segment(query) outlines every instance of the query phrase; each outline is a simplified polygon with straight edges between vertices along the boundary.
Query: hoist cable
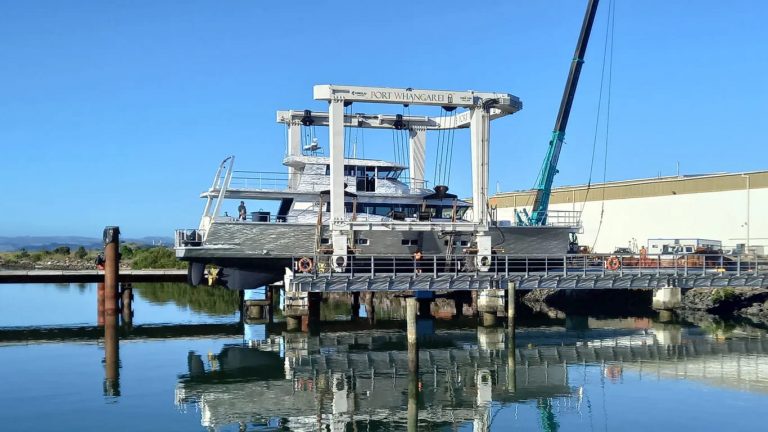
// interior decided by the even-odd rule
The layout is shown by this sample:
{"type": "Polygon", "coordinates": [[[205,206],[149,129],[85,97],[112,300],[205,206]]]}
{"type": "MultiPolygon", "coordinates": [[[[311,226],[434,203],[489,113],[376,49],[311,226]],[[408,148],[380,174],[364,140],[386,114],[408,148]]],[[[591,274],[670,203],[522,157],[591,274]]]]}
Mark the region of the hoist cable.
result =
{"type": "Polygon", "coordinates": [[[608,81],[605,134],[604,158],[603,171],[603,179],[600,218],[592,247],[592,251],[595,248],[604,219],[605,207],[605,187],[607,179],[607,166],[609,142],[610,114],[612,82],[613,56],[615,41],[614,37],[615,31],[615,3],[610,10],[611,34],[611,39],[609,54],[608,81]]]}
{"type": "Polygon", "coordinates": [[[450,135],[449,148],[449,154],[447,164],[448,164],[447,173],[448,171],[447,177],[447,181],[445,184],[446,186],[450,186],[450,182],[452,169],[452,159],[453,153],[455,132],[457,123],[457,114],[453,114],[451,128],[449,131],[450,135]]]}
{"type": "Polygon", "coordinates": [[[591,188],[593,172],[594,167],[601,115],[605,78],[605,73],[609,43],[611,16],[613,1],[611,0],[608,6],[608,11],[606,23],[604,46],[601,70],[599,92],[597,110],[595,122],[590,166],[587,186],[579,217],[581,219],[591,188]]]}
{"type": "Polygon", "coordinates": [[[438,137],[438,159],[436,163],[436,175],[434,181],[436,186],[442,184],[443,172],[443,168],[445,148],[445,138],[446,132],[443,132],[443,126],[447,116],[447,112],[441,106],[440,121],[440,127],[438,137]]]}

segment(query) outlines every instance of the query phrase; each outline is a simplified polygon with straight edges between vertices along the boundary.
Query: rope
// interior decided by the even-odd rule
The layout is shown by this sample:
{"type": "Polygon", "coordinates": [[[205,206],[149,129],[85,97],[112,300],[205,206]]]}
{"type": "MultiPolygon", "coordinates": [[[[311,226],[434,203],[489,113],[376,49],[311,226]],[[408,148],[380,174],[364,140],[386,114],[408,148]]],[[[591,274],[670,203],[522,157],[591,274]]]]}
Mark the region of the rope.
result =
{"type": "MultiPolygon", "coordinates": [[[[615,23],[615,6],[610,8],[611,37],[610,50],[610,56],[608,74],[607,106],[606,111],[605,139],[603,173],[603,181],[600,218],[594,241],[592,247],[593,251],[597,242],[604,219],[605,203],[605,185],[607,178],[607,163],[608,155],[610,115],[612,80],[613,60],[614,43],[615,23]]],[[[613,0],[609,3],[613,6],[613,0]]]]}
{"type": "Polygon", "coordinates": [[[603,98],[603,93],[605,78],[606,61],[607,57],[609,43],[611,16],[613,5],[613,0],[610,0],[608,8],[608,13],[606,21],[606,26],[602,64],[601,69],[599,93],[597,111],[594,130],[591,158],[587,186],[579,217],[580,222],[591,188],[596,152],[596,148],[598,137],[601,113],[601,109],[603,98]]]}
{"type": "MultiPolygon", "coordinates": [[[[434,178],[433,180],[435,185],[441,184],[440,181],[440,174],[442,174],[442,138],[442,128],[438,130],[438,144],[434,178]]],[[[440,124],[443,125],[444,111],[441,106],[440,111],[440,124]]]]}
{"type": "Polygon", "coordinates": [[[447,164],[447,172],[448,170],[446,186],[450,186],[451,173],[452,169],[452,159],[454,144],[454,139],[457,121],[456,114],[453,114],[451,128],[449,131],[449,137],[448,151],[449,149],[447,164]]]}
{"type": "MultiPolygon", "coordinates": [[[[404,166],[409,167],[404,170],[406,178],[410,178],[410,134],[411,128],[410,123],[406,122],[406,127],[404,131],[404,137],[406,138],[405,155],[405,161],[404,166]]],[[[410,110],[410,106],[404,106],[403,115],[405,116],[407,111],[407,116],[409,119],[411,115],[410,110]]]]}

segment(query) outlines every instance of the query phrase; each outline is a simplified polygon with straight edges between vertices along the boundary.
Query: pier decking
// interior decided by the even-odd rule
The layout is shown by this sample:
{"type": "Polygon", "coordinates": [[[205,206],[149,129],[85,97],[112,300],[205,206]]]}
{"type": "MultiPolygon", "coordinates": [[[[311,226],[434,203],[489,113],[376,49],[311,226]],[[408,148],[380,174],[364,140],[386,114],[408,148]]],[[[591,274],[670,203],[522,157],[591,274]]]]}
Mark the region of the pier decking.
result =
{"type": "MultiPolygon", "coordinates": [[[[676,256],[649,255],[645,256],[585,255],[534,256],[520,255],[492,255],[489,272],[479,272],[473,262],[476,256],[468,255],[447,259],[443,256],[395,257],[353,256],[344,272],[333,271],[333,267],[324,263],[325,256],[312,257],[314,265],[311,271],[292,273],[292,290],[309,292],[358,291],[456,290],[506,289],[511,282],[520,290],[544,288],[553,289],[647,289],[669,287],[685,289],[704,287],[768,287],[768,260],[764,258],[693,254],[676,256]]],[[[298,257],[293,268],[298,270],[298,257]]]]}

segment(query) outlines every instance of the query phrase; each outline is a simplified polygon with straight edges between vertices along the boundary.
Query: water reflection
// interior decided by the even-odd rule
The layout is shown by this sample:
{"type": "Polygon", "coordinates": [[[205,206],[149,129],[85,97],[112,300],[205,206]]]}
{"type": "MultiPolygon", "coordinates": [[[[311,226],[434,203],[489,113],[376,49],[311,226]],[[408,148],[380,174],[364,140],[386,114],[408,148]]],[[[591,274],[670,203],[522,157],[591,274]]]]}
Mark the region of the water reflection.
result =
{"type": "Polygon", "coordinates": [[[174,283],[138,283],[133,285],[134,289],[145,299],[151,303],[160,304],[172,303],[180,307],[188,308],[196,312],[212,315],[231,315],[240,310],[240,297],[238,292],[215,287],[200,286],[192,288],[188,284],[174,283]]]}
{"type": "Polygon", "coordinates": [[[383,329],[360,331],[326,331],[318,335],[280,332],[242,345],[224,347],[218,355],[205,355],[189,352],[189,372],[181,376],[176,391],[177,405],[198,407],[202,426],[215,428],[232,423],[256,427],[279,426],[290,430],[407,429],[469,424],[476,430],[496,429],[501,425],[494,424],[493,411],[521,403],[533,403],[538,411],[541,430],[558,430],[558,413],[581,412],[588,386],[586,376],[598,369],[600,380],[620,384],[626,372],[644,377],[696,380],[712,385],[768,393],[768,341],[762,338],[744,337],[718,340],[700,329],[633,319],[604,321],[586,318],[580,320],[579,331],[562,328],[529,328],[479,327],[471,329],[438,329],[431,334],[420,334],[416,348],[402,331],[383,329]]]}
{"type": "MultiPolygon", "coordinates": [[[[499,326],[479,326],[471,311],[438,298],[416,321],[417,345],[410,344],[405,323],[407,300],[403,298],[337,298],[323,300],[320,317],[342,320],[320,322],[318,333],[287,331],[285,323],[259,320],[241,325],[234,316],[227,324],[141,324],[141,319],[155,312],[144,302],[137,311],[138,325],[124,326],[97,315],[103,325],[37,328],[0,328],[0,349],[8,364],[0,373],[0,380],[18,391],[0,397],[0,404],[9,408],[0,413],[0,429],[10,426],[13,412],[30,419],[43,415],[64,419],[65,429],[81,429],[83,417],[92,416],[137,428],[235,430],[412,430],[445,429],[506,430],[514,427],[525,430],[606,430],[647,429],[656,424],[679,424],[681,417],[689,429],[758,429],[762,426],[761,409],[768,400],[768,341],[764,330],[696,315],[684,316],[604,319],[567,314],[518,316],[515,329],[499,326]],[[141,409],[152,424],[136,424],[135,409],[141,409]],[[41,397],[55,401],[42,407],[29,402],[41,397]],[[359,318],[349,318],[355,306],[360,311],[359,318]],[[174,392],[177,411],[170,405],[174,392]]],[[[93,298],[100,296],[97,289],[88,291],[85,314],[93,320],[93,298]]]]}

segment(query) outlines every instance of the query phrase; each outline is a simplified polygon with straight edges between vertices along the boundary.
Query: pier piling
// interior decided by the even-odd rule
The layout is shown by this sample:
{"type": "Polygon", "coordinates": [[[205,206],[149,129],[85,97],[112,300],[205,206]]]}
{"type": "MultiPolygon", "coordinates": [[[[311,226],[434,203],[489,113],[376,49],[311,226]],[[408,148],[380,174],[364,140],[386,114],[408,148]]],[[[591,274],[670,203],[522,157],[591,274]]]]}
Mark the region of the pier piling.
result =
{"type": "Polygon", "coordinates": [[[417,345],[417,319],[418,303],[416,298],[412,297],[408,297],[406,300],[406,312],[407,334],[407,342],[410,350],[411,345],[417,345]]]}
{"type": "Polygon", "coordinates": [[[509,328],[514,328],[515,306],[515,296],[516,284],[513,282],[509,282],[507,288],[507,319],[509,328]]]}
{"type": "Polygon", "coordinates": [[[119,227],[109,226],[103,230],[104,250],[104,330],[105,371],[104,396],[119,396],[119,361],[118,308],[119,294],[118,290],[119,268],[119,227]]]}
{"type": "Polygon", "coordinates": [[[103,230],[104,250],[104,260],[105,308],[105,318],[108,322],[111,319],[116,320],[119,303],[118,295],[119,265],[119,227],[115,226],[108,226],[103,230]]]}
{"type": "Polygon", "coordinates": [[[408,355],[408,395],[407,418],[407,429],[409,432],[418,430],[418,372],[419,368],[418,349],[417,326],[417,314],[419,305],[417,299],[413,297],[407,297],[406,302],[407,339],[408,355]]]}

